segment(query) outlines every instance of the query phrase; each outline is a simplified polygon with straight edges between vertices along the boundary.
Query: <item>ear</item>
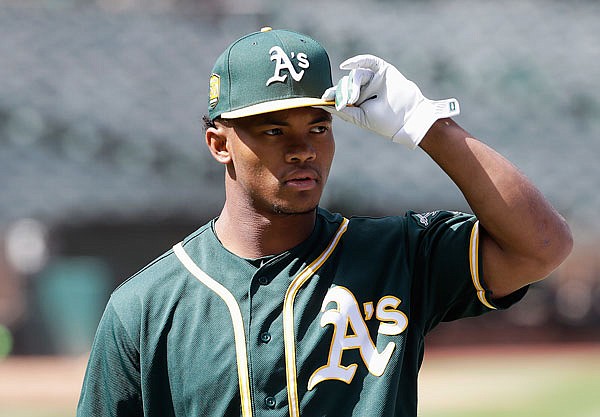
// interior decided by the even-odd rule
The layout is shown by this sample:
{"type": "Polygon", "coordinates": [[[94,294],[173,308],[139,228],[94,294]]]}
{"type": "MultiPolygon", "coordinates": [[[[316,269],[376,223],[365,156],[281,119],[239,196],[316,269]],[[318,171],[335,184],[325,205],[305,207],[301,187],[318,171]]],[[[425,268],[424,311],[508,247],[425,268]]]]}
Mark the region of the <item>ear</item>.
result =
{"type": "Polygon", "coordinates": [[[225,126],[219,126],[217,127],[211,127],[207,128],[205,135],[206,143],[213,157],[219,162],[223,164],[227,164],[231,161],[231,157],[228,146],[227,133],[225,126]]]}

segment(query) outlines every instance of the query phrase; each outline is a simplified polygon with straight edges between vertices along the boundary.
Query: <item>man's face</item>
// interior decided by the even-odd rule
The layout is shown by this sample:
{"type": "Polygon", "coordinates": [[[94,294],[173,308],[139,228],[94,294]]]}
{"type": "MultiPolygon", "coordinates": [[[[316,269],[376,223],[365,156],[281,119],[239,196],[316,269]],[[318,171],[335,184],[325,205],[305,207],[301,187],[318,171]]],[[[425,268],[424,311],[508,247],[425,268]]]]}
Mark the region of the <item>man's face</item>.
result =
{"type": "Polygon", "coordinates": [[[280,111],[261,115],[229,120],[226,126],[220,125],[225,129],[230,160],[227,167],[232,186],[228,188],[228,200],[235,193],[234,200],[264,214],[303,214],[313,211],[318,204],[330,170],[335,149],[332,127],[331,114],[321,109],[308,107],[280,111]]]}

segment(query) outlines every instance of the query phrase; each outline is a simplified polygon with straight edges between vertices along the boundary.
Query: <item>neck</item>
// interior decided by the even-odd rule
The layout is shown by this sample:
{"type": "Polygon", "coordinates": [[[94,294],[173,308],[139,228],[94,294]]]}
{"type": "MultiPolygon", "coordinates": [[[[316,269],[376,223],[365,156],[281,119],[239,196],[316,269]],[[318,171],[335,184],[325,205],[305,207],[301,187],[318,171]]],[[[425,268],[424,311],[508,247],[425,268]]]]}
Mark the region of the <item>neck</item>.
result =
{"type": "Polygon", "coordinates": [[[236,207],[226,203],[215,225],[216,234],[223,245],[231,252],[241,257],[248,258],[257,258],[265,256],[279,254],[296,246],[306,239],[312,233],[316,219],[316,210],[307,213],[291,215],[275,214],[262,214],[247,208],[236,207]]]}

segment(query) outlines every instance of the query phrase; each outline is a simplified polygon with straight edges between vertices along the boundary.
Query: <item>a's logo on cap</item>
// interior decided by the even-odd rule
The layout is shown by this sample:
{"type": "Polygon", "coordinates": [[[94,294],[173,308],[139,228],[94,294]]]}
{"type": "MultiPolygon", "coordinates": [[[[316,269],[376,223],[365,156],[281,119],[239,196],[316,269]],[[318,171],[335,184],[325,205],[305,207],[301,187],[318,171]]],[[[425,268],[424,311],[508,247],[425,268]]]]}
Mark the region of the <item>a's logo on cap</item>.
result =
{"type": "Polygon", "coordinates": [[[218,104],[220,92],[220,76],[217,74],[212,74],[210,78],[209,85],[209,108],[212,109],[218,104]]]}
{"type": "Polygon", "coordinates": [[[298,53],[291,52],[290,57],[285,53],[281,47],[277,46],[273,46],[269,51],[270,55],[270,60],[276,62],[275,72],[273,76],[266,81],[266,87],[275,82],[284,82],[287,78],[288,74],[281,74],[281,71],[286,70],[297,83],[301,80],[304,74],[304,69],[308,69],[310,64],[306,54],[302,52],[298,53]],[[292,59],[296,59],[298,67],[303,68],[301,71],[297,72],[291,60],[292,59]]]}

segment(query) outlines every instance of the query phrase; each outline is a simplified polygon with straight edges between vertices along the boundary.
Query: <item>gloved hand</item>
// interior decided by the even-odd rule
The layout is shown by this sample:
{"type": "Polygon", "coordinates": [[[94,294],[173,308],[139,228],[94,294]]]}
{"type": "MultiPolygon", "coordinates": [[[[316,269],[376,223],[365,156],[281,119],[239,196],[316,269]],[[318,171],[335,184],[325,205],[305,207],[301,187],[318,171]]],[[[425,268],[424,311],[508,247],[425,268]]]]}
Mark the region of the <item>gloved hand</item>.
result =
{"type": "Polygon", "coordinates": [[[335,108],[322,107],[343,119],[364,128],[375,132],[395,142],[403,144],[412,149],[416,148],[431,126],[437,119],[454,116],[460,113],[458,101],[453,98],[439,101],[435,101],[425,98],[416,84],[406,78],[393,66],[382,59],[372,55],[358,55],[347,60],[340,64],[340,68],[351,72],[342,78],[337,85],[326,90],[322,98],[329,101],[335,100],[335,108]]]}

